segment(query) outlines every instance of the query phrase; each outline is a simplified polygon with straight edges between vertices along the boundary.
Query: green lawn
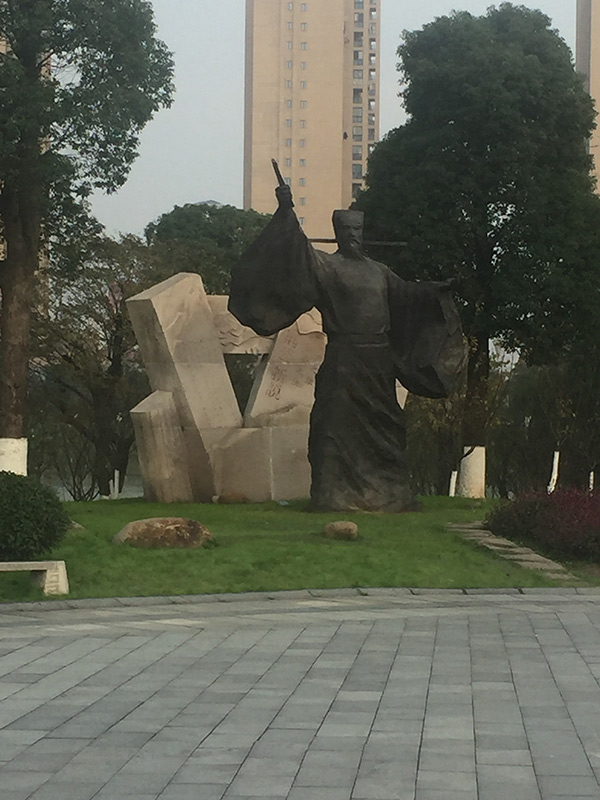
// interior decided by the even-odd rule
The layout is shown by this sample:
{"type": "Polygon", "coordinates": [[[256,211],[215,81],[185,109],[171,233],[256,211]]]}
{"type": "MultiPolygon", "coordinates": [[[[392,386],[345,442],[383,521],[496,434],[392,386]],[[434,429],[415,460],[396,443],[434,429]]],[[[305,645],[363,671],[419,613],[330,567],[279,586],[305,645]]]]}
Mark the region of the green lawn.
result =
{"type": "MultiPolygon", "coordinates": [[[[398,515],[355,513],[306,513],[303,501],[284,506],[274,503],[239,505],[186,504],[162,505],[133,500],[65,504],[70,517],[84,528],[71,530],[51,557],[66,560],[72,598],[284,590],[282,589],[394,586],[445,588],[475,588],[552,586],[556,584],[533,571],[516,566],[446,530],[446,523],[482,519],[490,505],[484,501],[425,497],[423,511],[398,515]],[[112,537],[130,520],[159,516],[183,516],[198,519],[215,534],[219,547],[185,551],[163,550],[139,550],[127,545],[112,545],[112,537]],[[359,539],[354,542],[330,541],[320,535],[325,523],[334,519],[352,519],[359,524],[359,539]]],[[[0,601],[38,599],[41,593],[30,585],[27,574],[0,575],[0,601]]]]}

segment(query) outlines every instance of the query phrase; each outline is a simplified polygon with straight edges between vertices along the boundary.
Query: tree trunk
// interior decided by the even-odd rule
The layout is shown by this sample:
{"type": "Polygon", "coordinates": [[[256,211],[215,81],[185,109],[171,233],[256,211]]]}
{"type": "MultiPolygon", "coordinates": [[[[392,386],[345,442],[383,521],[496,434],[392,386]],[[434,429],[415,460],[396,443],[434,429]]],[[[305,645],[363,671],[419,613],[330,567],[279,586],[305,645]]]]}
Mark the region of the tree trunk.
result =
{"type": "Polygon", "coordinates": [[[468,339],[469,350],[468,357],[466,398],[465,415],[463,422],[463,444],[470,446],[485,446],[489,417],[488,381],[490,369],[489,342],[488,337],[480,334],[472,334],[468,339]]]}
{"type": "Polygon", "coordinates": [[[23,439],[27,435],[26,426],[27,382],[29,354],[29,333],[31,310],[31,300],[34,282],[34,272],[23,258],[7,261],[2,271],[2,301],[0,317],[0,438],[23,439]]]}

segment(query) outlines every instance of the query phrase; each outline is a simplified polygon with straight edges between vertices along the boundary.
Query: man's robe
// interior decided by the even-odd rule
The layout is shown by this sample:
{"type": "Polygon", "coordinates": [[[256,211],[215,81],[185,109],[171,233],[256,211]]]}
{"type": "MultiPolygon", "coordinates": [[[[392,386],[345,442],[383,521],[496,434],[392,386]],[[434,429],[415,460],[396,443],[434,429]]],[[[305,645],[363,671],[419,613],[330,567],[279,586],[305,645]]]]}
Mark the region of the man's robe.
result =
{"type": "Polygon", "coordinates": [[[239,321],[262,335],[270,335],[292,324],[303,313],[315,307],[321,312],[328,341],[325,357],[316,379],[315,400],[310,420],[309,457],[312,472],[311,507],[324,510],[402,511],[415,507],[404,456],[405,444],[404,413],[396,401],[395,378],[413,393],[429,397],[445,397],[454,384],[465,358],[460,322],[447,285],[436,283],[411,283],[403,281],[384,265],[365,257],[349,258],[339,253],[327,254],[314,250],[301,229],[293,210],[278,209],[270,223],[238,263],[232,274],[229,309],[239,321]]]}

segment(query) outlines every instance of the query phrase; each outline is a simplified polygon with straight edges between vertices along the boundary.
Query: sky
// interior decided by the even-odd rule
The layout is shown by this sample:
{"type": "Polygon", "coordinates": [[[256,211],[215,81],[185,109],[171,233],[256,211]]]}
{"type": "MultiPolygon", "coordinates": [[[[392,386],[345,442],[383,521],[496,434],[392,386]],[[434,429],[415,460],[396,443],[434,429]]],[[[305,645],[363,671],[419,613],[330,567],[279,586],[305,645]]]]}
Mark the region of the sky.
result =
{"type": "MultiPolygon", "coordinates": [[[[158,35],[174,54],[176,94],[172,107],[159,112],[143,131],[138,155],[127,182],[118,193],[109,196],[97,194],[93,197],[92,210],[111,236],[128,233],[141,234],[147,224],[175,206],[211,200],[241,207],[243,178],[244,50],[245,0],[152,0],[158,35]]],[[[381,0],[381,135],[404,122],[399,95],[396,51],[404,30],[417,30],[435,18],[457,10],[465,10],[477,15],[484,14],[493,0],[381,0]]],[[[543,11],[573,51],[575,41],[576,0],[538,0],[532,3],[521,0],[520,4],[543,11]]]]}

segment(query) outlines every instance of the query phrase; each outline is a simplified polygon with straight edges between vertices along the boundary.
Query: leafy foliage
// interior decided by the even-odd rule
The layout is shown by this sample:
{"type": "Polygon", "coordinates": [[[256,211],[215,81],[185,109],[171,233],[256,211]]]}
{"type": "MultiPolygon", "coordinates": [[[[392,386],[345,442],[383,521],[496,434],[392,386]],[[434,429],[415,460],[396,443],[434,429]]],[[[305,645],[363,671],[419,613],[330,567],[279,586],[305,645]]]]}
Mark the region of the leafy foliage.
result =
{"type": "Polygon", "coordinates": [[[140,131],[157,110],[170,104],[173,91],[171,54],[156,37],[151,4],[144,0],[0,0],[0,31],[7,48],[0,55],[0,232],[6,243],[6,258],[0,264],[1,313],[0,318],[0,435],[12,438],[26,435],[26,378],[31,305],[41,252],[48,247],[55,263],[73,266],[74,240],[98,233],[98,227],[89,217],[86,199],[95,187],[111,192],[123,184],[137,152],[140,131]]]}
{"type": "Polygon", "coordinates": [[[70,525],[70,520],[55,494],[48,488],[39,483],[36,479],[7,472],[0,472],[0,560],[14,561],[35,559],[40,557],[59,544],[70,525]]]}
{"type": "Polygon", "coordinates": [[[168,276],[163,265],[143,242],[130,235],[119,242],[108,239],[101,241],[85,260],[85,269],[71,279],[59,273],[51,275],[44,312],[35,315],[33,331],[35,361],[31,377],[32,431],[31,454],[37,471],[42,474],[47,470],[57,474],[74,499],[90,499],[98,493],[107,496],[115,468],[119,471],[122,485],[134,436],[129,412],[150,390],[126,307],[126,299],[168,276]]]}
{"type": "Polygon", "coordinates": [[[494,534],[516,540],[530,543],[547,551],[569,558],[598,560],[600,556],[600,493],[591,494],[585,491],[574,489],[560,489],[550,494],[543,492],[533,492],[519,496],[512,502],[504,504],[491,511],[486,518],[486,524],[494,534]]]}
{"type": "Polygon", "coordinates": [[[252,210],[244,211],[228,205],[223,206],[213,203],[197,203],[177,206],[171,211],[162,215],[154,222],[148,225],[145,232],[148,243],[154,247],[164,260],[171,261],[173,272],[185,271],[196,272],[202,276],[206,291],[210,294],[227,294],[229,289],[229,279],[231,268],[268,223],[270,216],[252,210]]]}
{"type": "Polygon", "coordinates": [[[594,120],[593,104],[574,68],[569,50],[543,13],[505,3],[479,18],[462,11],[437,19],[419,31],[407,33],[398,51],[408,122],[392,132],[376,147],[369,162],[368,189],[358,199],[358,206],[367,212],[367,237],[407,241],[392,266],[406,279],[444,279],[457,276],[463,323],[469,344],[466,429],[472,437],[467,443],[484,443],[489,417],[487,385],[489,374],[488,342],[494,338],[519,351],[533,363],[548,362],[578,339],[582,328],[593,326],[598,317],[600,221],[600,200],[594,196],[587,142],[594,120]]]}

